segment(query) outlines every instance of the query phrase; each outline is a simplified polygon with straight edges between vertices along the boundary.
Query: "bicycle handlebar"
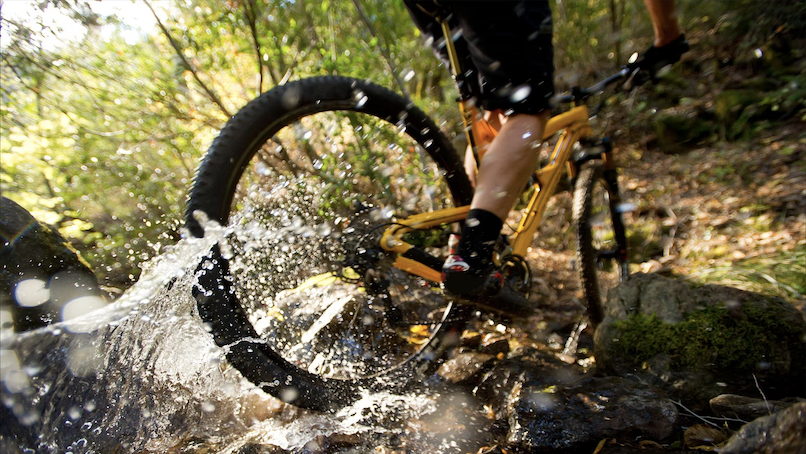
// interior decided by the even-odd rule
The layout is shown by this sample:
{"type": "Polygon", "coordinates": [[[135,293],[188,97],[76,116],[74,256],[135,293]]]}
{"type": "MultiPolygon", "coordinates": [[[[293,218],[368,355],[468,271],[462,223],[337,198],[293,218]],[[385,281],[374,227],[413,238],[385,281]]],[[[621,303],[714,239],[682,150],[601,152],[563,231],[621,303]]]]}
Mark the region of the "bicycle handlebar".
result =
{"type": "Polygon", "coordinates": [[[629,68],[624,67],[619,72],[604,79],[587,88],[577,87],[573,87],[570,93],[565,93],[554,98],[555,104],[583,101],[588,98],[601,92],[610,85],[619,80],[628,76],[632,77],[632,75],[629,68]]]}

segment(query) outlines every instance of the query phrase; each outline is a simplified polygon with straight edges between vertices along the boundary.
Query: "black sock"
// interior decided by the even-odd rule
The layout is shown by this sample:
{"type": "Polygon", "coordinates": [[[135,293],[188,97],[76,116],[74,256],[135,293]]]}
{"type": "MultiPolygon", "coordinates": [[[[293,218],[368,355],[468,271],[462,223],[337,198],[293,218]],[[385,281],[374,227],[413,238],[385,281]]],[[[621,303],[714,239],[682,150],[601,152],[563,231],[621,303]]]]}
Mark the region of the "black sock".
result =
{"type": "Polygon", "coordinates": [[[482,271],[490,265],[495,244],[503,226],[503,221],[496,215],[491,212],[481,209],[473,209],[469,212],[462,229],[461,238],[458,247],[458,253],[470,267],[473,271],[482,271]]]}

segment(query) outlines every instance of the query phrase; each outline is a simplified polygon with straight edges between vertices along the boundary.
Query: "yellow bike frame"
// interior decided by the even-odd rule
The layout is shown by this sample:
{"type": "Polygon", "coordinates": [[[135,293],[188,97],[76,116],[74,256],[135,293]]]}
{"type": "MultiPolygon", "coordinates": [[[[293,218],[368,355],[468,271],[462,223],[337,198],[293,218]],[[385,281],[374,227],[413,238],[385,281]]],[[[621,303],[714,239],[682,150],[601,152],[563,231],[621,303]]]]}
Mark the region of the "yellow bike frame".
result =
{"type": "MultiPolygon", "coordinates": [[[[589,135],[591,131],[587,107],[583,105],[553,117],[548,121],[543,136],[544,141],[561,131],[561,135],[552,152],[547,163],[534,174],[534,191],[517,228],[510,238],[513,255],[524,257],[536,233],[546,207],[563,173],[563,165],[567,165],[567,170],[571,178],[575,177],[577,170],[571,158],[574,145],[581,139],[589,135]]],[[[469,205],[418,214],[399,220],[385,230],[381,240],[381,247],[386,251],[399,253],[393,266],[410,273],[438,283],[441,279],[441,273],[422,263],[402,256],[414,246],[403,240],[403,235],[414,230],[431,228],[464,220],[469,212],[469,205]]],[[[467,100],[462,100],[459,104],[468,140],[478,163],[483,157],[484,146],[495,137],[496,132],[478,113],[467,100]],[[478,142],[482,147],[475,147],[478,142]]],[[[441,21],[449,57],[454,77],[461,73],[458,57],[451,36],[451,32],[446,21],[441,21]]]]}

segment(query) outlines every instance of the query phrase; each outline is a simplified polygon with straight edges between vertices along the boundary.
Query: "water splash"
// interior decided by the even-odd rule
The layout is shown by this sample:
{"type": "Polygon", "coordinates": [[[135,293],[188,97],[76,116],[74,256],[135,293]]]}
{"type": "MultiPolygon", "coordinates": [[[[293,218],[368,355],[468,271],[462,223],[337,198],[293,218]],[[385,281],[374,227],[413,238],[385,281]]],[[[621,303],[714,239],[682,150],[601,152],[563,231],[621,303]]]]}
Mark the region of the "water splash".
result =
{"type": "Polygon", "coordinates": [[[337,434],[341,435],[378,434],[398,432],[400,428],[388,428],[390,420],[405,421],[415,419],[435,411],[436,405],[434,396],[413,393],[405,395],[397,395],[383,392],[373,393],[363,391],[360,399],[352,405],[341,410],[333,415],[290,409],[277,417],[259,422],[234,440],[221,447],[219,452],[223,454],[243,452],[244,446],[255,445],[273,446],[293,452],[312,447],[319,439],[337,434]]]}
{"type": "MultiPolygon", "coordinates": [[[[406,422],[434,411],[434,397],[415,393],[403,395],[364,392],[356,403],[333,415],[298,410],[272,398],[246,380],[225,360],[226,349],[216,347],[208,328],[199,317],[192,291],[196,283],[195,270],[216,243],[226,255],[241,254],[250,248],[260,252],[270,243],[280,257],[280,270],[290,275],[294,254],[311,254],[311,250],[340,238],[333,226],[293,208],[273,207],[279,227],[268,229],[256,222],[257,213],[245,211],[227,228],[196,214],[206,233],[202,239],[187,237],[144,266],[141,279],[115,303],[94,312],[40,330],[3,338],[1,359],[3,365],[2,408],[14,422],[0,430],[13,432],[22,447],[37,452],[165,452],[187,446],[189,439],[221,452],[238,452],[241,447],[256,443],[297,451],[325,436],[399,432],[406,422]]],[[[273,188],[296,206],[308,196],[285,188],[273,188]]],[[[373,212],[384,221],[391,214],[385,208],[373,212]]],[[[259,288],[272,288],[271,282],[262,282],[259,288]]]]}

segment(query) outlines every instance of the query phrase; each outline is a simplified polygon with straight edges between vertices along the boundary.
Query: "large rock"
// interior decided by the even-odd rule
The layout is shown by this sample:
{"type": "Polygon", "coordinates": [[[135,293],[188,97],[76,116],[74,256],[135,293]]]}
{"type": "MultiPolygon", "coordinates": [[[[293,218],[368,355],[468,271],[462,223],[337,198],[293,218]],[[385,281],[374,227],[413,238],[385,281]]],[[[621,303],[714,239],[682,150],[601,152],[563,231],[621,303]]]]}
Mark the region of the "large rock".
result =
{"type": "Polygon", "coordinates": [[[508,444],[528,452],[581,452],[593,449],[599,441],[606,438],[664,440],[672,434],[677,425],[678,409],[652,386],[617,377],[590,377],[579,382],[567,385],[545,387],[526,384],[513,396],[509,418],[510,428],[507,438],[508,444]]]}
{"type": "Polygon", "coordinates": [[[606,316],[594,335],[597,367],[609,374],[625,377],[633,377],[660,387],[673,398],[681,400],[694,411],[708,410],[709,399],[724,393],[758,395],[758,387],[770,398],[804,395],[804,377],[806,373],[806,320],[792,305],[780,299],[721,286],[709,285],[699,287],[677,280],[655,275],[638,274],[609,293],[606,316]]]}
{"type": "Polygon", "coordinates": [[[719,451],[722,454],[803,454],[806,450],[806,403],[797,403],[789,408],[765,417],[759,418],[750,423],[743,426],[736,434],[731,437],[719,451]]]}
{"type": "Polygon", "coordinates": [[[474,390],[475,395],[491,412],[496,421],[491,430],[497,436],[501,445],[519,452],[590,452],[604,438],[665,440],[676,428],[678,412],[674,404],[653,386],[618,377],[598,377],[586,376],[581,368],[559,360],[549,352],[528,348],[517,351],[509,358],[499,362],[486,372],[474,390]]]}
{"type": "MultiPolygon", "coordinates": [[[[711,409],[715,415],[723,417],[738,419],[748,421],[784,410],[798,403],[797,401],[786,401],[770,400],[763,398],[755,398],[730,394],[724,394],[711,399],[710,404],[711,409]]],[[[801,402],[806,402],[806,399],[796,399],[801,402]]]]}
{"type": "Polygon", "coordinates": [[[105,305],[95,277],[87,264],[58,232],[39,222],[21,206],[7,198],[0,196],[0,238],[3,244],[0,254],[0,310],[4,315],[2,322],[4,330],[10,326],[17,332],[23,332],[75,317],[99,308],[105,305]]]}

